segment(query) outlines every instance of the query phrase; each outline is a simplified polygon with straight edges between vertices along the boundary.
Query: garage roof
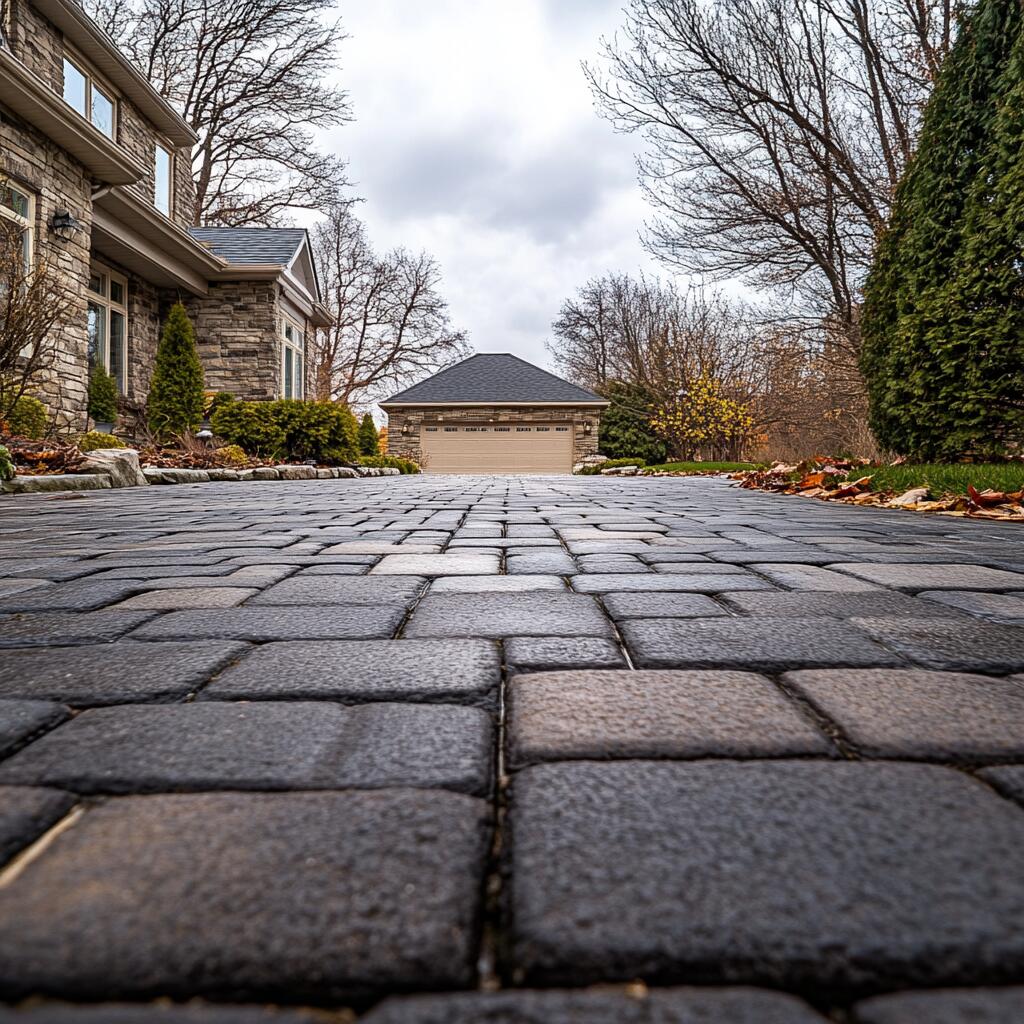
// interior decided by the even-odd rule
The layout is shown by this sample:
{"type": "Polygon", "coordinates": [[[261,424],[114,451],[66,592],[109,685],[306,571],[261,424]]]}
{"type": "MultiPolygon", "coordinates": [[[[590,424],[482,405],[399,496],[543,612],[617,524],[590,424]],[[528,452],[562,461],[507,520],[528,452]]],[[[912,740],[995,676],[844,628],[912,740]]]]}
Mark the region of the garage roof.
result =
{"type": "Polygon", "coordinates": [[[480,353],[452,366],[380,403],[381,407],[408,405],[519,404],[608,405],[606,401],[596,394],[552,374],[509,353],[480,353]]]}

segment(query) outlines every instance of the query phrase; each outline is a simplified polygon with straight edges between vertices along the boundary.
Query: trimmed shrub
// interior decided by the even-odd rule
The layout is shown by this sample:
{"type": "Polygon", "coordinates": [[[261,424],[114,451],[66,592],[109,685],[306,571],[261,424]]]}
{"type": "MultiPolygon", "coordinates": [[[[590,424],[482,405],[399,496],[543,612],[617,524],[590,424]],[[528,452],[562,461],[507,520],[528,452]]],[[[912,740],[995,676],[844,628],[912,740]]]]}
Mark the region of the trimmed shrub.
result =
{"type": "Polygon", "coordinates": [[[207,418],[211,417],[215,411],[225,405],[229,405],[235,401],[233,394],[229,392],[216,392],[209,399],[206,409],[207,418]]]}
{"type": "Polygon", "coordinates": [[[650,421],[653,415],[654,404],[650,395],[641,387],[620,382],[610,382],[601,388],[601,393],[611,404],[602,414],[599,431],[599,450],[611,459],[627,458],[632,455],[641,457],[649,464],[663,463],[667,454],[667,446],[655,433],[650,421]]]}
{"type": "Polygon", "coordinates": [[[328,402],[307,402],[290,398],[269,402],[224,402],[211,416],[211,424],[215,434],[248,453],[272,459],[307,460],[332,464],[353,462],[357,457],[357,426],[355,418],[346,405],[328,402]]]}
{"type": "Polygon", "coordinates": [[[14,406],[7,419],[7,426],[11,435],[34,439],[40,439],[45,435],[48,421],[47,409],[43,402],[33,396],[23,395],[15,402],[14,406]]]}
{"type": "Polygon", "coordinates": [[[11,454],[5,446],[0,445],[0,481],[8,481],[14,478],[15,471],[11,454]]]}
{"type": "Polygon", "coordinates": [[[97,431],[90,431],[78,438],[77,445],[82,452],[88,452],[100,449],[123,448],[128,447],[120,438],[108,433],[97,431]]]}
{"type": "Polygon", "coordinates": [[[193,326],[182,304],[178,302],[171,309],[164,327],[158,347],[147,407],[149,426],[159,436],[164,438],[194,432],[202,422],[204,406],[203,372],[196,347],[193,326]]]}
{"type": "Polygon", "coordinates": [[[616,468],[626,466],[635,466],[641,469],[647,465],[646,461],[642,458],[620,458],[616,459],[611,459],[599,464],[583,467],[576,475],[599,475],[602,470],[610,468],[616,468]]]}
{"type": "Polygon", "coordinates": [[[376,455],[374,456],[361,456],[358,460],[359,465],[378,468],[397,468],[403,474],[417,474],[421,472],[420,466],[414,461],[399,457],[384,455],[376,455]]]}
{"type": "Polygon", "coordinates": [[[241,447],[233,444],[230,444],[216,449],[214,455],[220,463],[229,467],[239,467],[244,466],[249,462],[249,457],[241,447]]]}
{"type": "Polygon", "coordinates": [[[89,380],[87,410],[90,417],[96,422],[115,423],[118,413],[117,402],[118,396],[117,385],[113,378],[101,364],[97,363],[92,369],[89,380]]]}
{"type": "Polygon", "coordinates": [[[364,413],[358,429],[358,446],[360,454],[364,456],[372,456],[378,454],[378,447],[379,441],[377,428],[370,413],[364,413]]]}
{"type": "Polygon", "coordinates": [[[277,421],[274,410],[275,402],[234,402],[223,404],[211,414],[211,425],[214,433],[233,445],[237,445],[249,454],[269,458],[281,458],[285,445],[285,433],[277,421]]]}

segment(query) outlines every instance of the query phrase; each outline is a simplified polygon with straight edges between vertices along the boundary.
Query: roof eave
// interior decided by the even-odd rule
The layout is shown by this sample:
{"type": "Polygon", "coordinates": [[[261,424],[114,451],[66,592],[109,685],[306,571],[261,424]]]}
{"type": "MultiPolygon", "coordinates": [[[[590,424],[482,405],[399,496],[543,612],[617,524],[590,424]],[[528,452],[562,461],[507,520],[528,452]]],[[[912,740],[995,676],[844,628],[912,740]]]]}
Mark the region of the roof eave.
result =
{"type": "Polygon", "coordinates": [[[74,0],[32,0],[33,6],[59,29],[69,41],[139,108],[168,141],[177,146],[193,146],[199,137],[138,69],[127,58],[116,45],[74,0]]]}
{"type": "Polygon", "coordinates": [[[41,131],[79,161],[98,181],[113,185],[129,184],[141,180],[147,172],[143,165],[73,109],[41,79],[19,62],[9,50],[0,48],[0,94],[6,107],[41,131]]]}
{"type": "Polygon", "coordinates": [[[426,408],[469,408],[492,407],[568,407],[607,408],[611,403],[605,400],[519,401],[502,400],[476,401],[471,402],[406,400],[395,398],[377,403],[381,409],[417,407],[426,408]]]}

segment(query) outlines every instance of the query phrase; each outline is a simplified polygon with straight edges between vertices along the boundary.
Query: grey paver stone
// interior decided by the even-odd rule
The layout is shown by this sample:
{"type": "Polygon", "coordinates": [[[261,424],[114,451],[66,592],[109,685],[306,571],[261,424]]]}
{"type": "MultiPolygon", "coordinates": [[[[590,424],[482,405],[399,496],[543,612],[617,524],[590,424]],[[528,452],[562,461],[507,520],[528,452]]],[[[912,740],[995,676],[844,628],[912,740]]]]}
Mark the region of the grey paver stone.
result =
{"type": "Polygon", "coordinates": [[[237,606],[247,599],[259,593],[257,589],[238,587],[207,587],[186,587],[160,588],[136,595],[120,603],[116,607],[120,609],[137,609],[170,610],[201,608],[224,608],[237,606]]]}
{"type": "Polygon", "coordinates": [[[758,593],[731,593],[723,595],[721,601],[741,612],[753,615],[802,618],[825,617],[845,618],[862,617],[911,618],[964,618],[963,614],[953,609],[943,607],[917,597],[883,590],[878,590],[866,593],[792,592],[758,593]]]}
{"type": "Polygon", "coordinates": [[[396,790],[379,792],[227,793],[127,797],[91,809],[0,893],[0,990],[10,999],[32,992],[67,999],[229,996],[236,1000],[328,1001],[413,988],[440,989],[470,985],[473,978],[478,907],[488,843],[487,804],[475,798],[440,791],[396,790]]]}
{"type": "Polygon", "coordinates": [[[973,591],[922,592],[919,597],[962,610],[975,617],[1011,624],[1024,624],[1024,593],[990,593],[973,591]]]}
{"type": "Polygon", "coordinates": [[[87,710],[0,764],[0,783],[50,785],[82,793],[132,793],[229,789],[380,788],[387,786],[416,786],[444,788],[481,795],[488,789],[491,757],[491,722],[487,713],[477,708],[379,703],[353,707],[307,702],[206,703],[197,704],[137,705],[87,710]]]}
{"type": "Polygon", "coordinates": [[[786,674],[785,681],[825,716],[833,720],[862,754],[873,757],[951,761],[990,762],[1024,756],[1024,685],[1008,680],[960,673],[919,670],[841,670],[800,671],[786,674]]]}
{"type": "Polygon", "coordinates": [[[512,593],[535,591],[566,591],[566,584],[560,577],[552,575],[519,574],[515,575],[501,575],[494,574],[482,576],[453,576],[436,578],[430,585],[430,594],[449,593],[474,593],[489,592],[512,593]]]}
{"type": "Polygon", "coordinates": [[[674,617],[682,618],[712,616],[723,616],[727,614],[724,608],[706,595],[690,593],[609,593],[602,596],[603,603],[609,615],[616,620],[633,618],[674,617]]]}
{"type": "Polygon", "coordinates": [[[375,605],[387,603],[408,605],[415,602],[426,584],[426,580],[416,576],[387,579],[367,577],[354,578],[334,575],[298,575],[271,586],[250,601],[249,606],[268,605],[375,605]]]}
{"type": "Polygon", "coordinates": [[[920,619],[854,618],[852,622],[893,650],[926,667],[954,671],[1012,672],[1024,669],[1024,626],[1004,625],[969,619],[960,620],[920,619]]]}
{"type": "Polygon", "coordinates": [[[775,584],[797,591],[842,592],[867,592],[879,590],[878,585],[849,575],[815,566],[786,563],[751,563],[749,567],[775,584]]]}
{"type": "Polygon", "coordinates": [[[591,573],[572,577],[572,587],[579,593],[636,592],[644,593],[671,592],[719,593],[729,591],[760,591],[773,589],[771,584],[754,576],[730,574],[725,575],[669,573],[639,574],[634,576],[623,574],[605,574],[591,573]]]}
{"type": "Polygon", "coordinates": [[[425,637],[467,637],[500,638],[510,636],[614,636],[611,624],[591,596],[567,593],[536,592],[525,594],[428,595],[417,606],[405,627],[404,636],[412,638],[425,637]]]}
{"type": "Polygon", "coordinates": [[[158,639],[182,639],[190,637],[213,639],[234,639],[260,641],[304,639],[369,639],[391,637],[406,615],[405,605],[381,604],[372,606],[354,605],[337,605],[318,607],[277,606],[181,611],[166,613],[135,632],[133,638],[158,639]]]}
{"type": "Polygon", "coordinates": [[[548,550],[531,548],[520,553],[508,554],[506,562],[506,571],[510,574],[544,574],[567,575],[577,572],[576,563],[569,554],[562,550],[548,550]]]}
{"type": "Polygon", "coordinates": [[[0,758],[12,751],[37,734],[60,723],[68,716],[69,712],[64,706],[50,701],[31,699],[0,699],[0,758]]]}
{"type": "Polygon", "coordinates": [[[74,802],[74,796],[54,789],[34,788],[15,786],[0,786],[0,864],[4,863],[21,850],[33,842],[70,810],[74,802]]]}
{"type": "Polygon", "coordinates": [[[523,672],[568,669],[615,669],[627,667],[627,662],[617,643],[609,639],[594,637],[566,638],[561,637],[512,637],[504,641],[505,660],[510,672],[523,672]]]}
{"type": "Polygon", "coordinates": [[[310,1012],[299,1010],[280,1010],[258,1006],[228,1006],[208,1004],[169,1005],[165,1003],[137,1004],[100,1004],[92,1006],[74,1006],[67,1004],[45,1003],[18,1010],[0,1009],[0,1024],[121,1024],[317,1024],[317,1019],[310,1012]]]}
{"type": "Polygon", "coordinates": [[[896,589],[910,591],[941,590],[1024,590],[1024,575],[976,565],[954,564],[891,564],[869,563],[838,563],[829,567],[872,582],[896,589]]]}
{"type": "Polygon", "coordinates": [[[482,640],[400,640],[302,641],[271,643],[252,649],[252,653],[228,669],[198,694],[198,700],[325,699],[349,704],[377,701],[405,701],[467,704],[492,709],[496,706],[500,674],[500,658],[495,643],[482,640]]]}
{"type": "Polygon", "coordinates": [[[853,1012],[853,1024],[973,1024],[1013,1024],[1024,1019],[1024,987],[951,989],[934,991],[904,992],[872,998],[857,1004],[853,1012]]]}
{"type": "Polygon", "coordinates": [[[732,619],[637,619],[623,621],[621,630],[628,649],[637,665],[652,668],[730,668],[769,671],[814,667],[830,667],[841,663],[851,667],[898,665],[903,664],[901,659],[874,642],[853,626],[837,619],[775,619],[766,617],[739,621],[732,619]]]}
{"type": "Polygon", "coordinates": [[[99,705],[138,701],[169,700],[185,696],[250,648],[242,642],[199,641],[142,644],[128,641],[92,647],[6,650],[0,656],[0,698],[29,697],[61,701],[76,706],[99,705]]]}
{"type": "Polygon", "coordinates": [[[370,571],[370,575],[416,575],[431,576],[476,575],[498,573],[500,566],[500,557],[489,553],[470,553],[454,552],[443,554],[395,554],[385,555],[370,571]]]}
{"type": "Polygon", "coordinates": [[[607,987],[597,991],[512,991],[395,998],[386,1001],[361,1019],[361,1024],[532,1024],[825,1024],[824,1019],[791,995],[747,988],[652,988],[641,994],[626,993],[607,987]]]}
{"type": "Polygon", "coordinates": [[[514,931],[514,956],[527,981],[554,984],[671,977],[704,983],[748,983],[836,991],[946,984],[987,984],[1019,976],[1024,964],[1024,937],[1018,924],[1024,909],[1024,815],[976,781],[950,769],[929,765],[819,762],[711,762],[671,764],[632,761],[612,764],[575,763],[529,767],[514,778],[511,801],[510,908],[514,931]]]}
{"type": "Polygon", "coordinates": [[[105,609],[99,611],[78,613],[68,612],[35,612],[0,615],[0,648],[38,646],[109,643],[153,618],[157,613],[150,611],[117,611],[105,609]]]}
{"type": "Polygon", "coordinates": [[[983,769],[977,774],[1010,799],[1014,800],[1024,806],[1024,765],[1007,765],[983,769]]]}
{"type": "Polygon", "coordinates": [[[519,676],[510,683],[508,732],[510,763],[515,768],[549,760],[744,758],[816,755],[827,757],[835,753],[829,741],[771,681],[751,672],[640,671],[578,671],[519,676]]]}

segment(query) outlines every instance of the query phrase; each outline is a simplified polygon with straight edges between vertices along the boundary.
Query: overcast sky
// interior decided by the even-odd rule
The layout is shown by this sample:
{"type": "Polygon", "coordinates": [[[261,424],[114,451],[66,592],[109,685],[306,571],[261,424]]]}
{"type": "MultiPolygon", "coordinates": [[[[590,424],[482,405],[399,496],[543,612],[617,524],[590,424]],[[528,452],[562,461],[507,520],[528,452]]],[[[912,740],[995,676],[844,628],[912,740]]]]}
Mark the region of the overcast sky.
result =
{"type": "Polygon", "coordinates": [[[339,6],[350,38],[344,43],[339,81],[349,92],[357,121],[326,135],[325,146],[347,158],[357,193],[366,200],[358,209],[379,249],[399,245],[430,250],[440,262],[455,324],[468,330],[474,351],[510,352],[543,365],[551,365],[544,344],[561,301],[592,276],[613,270],[634,271],[652,267],[637,238],[647,212],[636,182],[633,137],[616,134],[596,113],[579,62],[597,55],[600,36],[612,34],[622,21],[622,0],[341,0],[339,6]]]}

